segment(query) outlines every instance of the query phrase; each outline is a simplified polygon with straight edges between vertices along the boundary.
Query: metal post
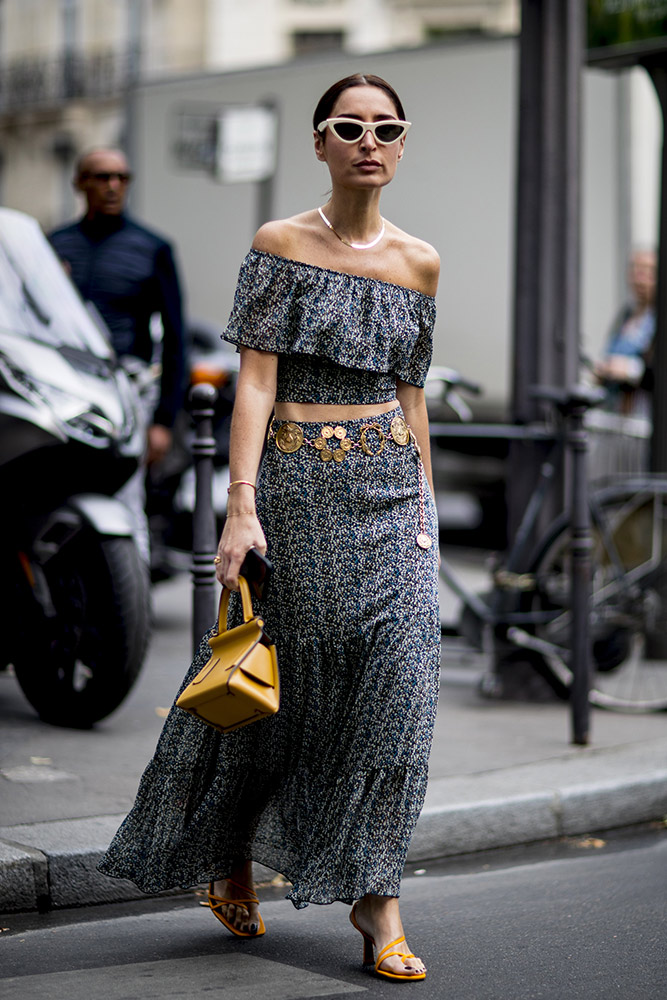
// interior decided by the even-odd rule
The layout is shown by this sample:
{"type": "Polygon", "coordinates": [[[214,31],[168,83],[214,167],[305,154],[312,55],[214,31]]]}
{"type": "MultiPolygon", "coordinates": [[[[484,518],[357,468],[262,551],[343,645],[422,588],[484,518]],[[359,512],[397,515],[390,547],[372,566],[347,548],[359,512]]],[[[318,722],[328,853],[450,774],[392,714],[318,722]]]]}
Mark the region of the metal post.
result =
{"type": "MultiPolygon", "coordinates": [[[[651,471],[661,473],[667,471],[667,289],[667,141],[663,138],[661,169],[661,182],[656,327],[653,348],[653,361],[654,383],[652,395],[653,417],[653,429],[651,447],[651,471]]],[[[667,119],[667,52],[645,60],[644,64],[650,76],[659,99],[664,129],[667,119]]]]}
{"type": "Polygon", "coordinates": [[[577,745],[589,745],[590,711],[589,696],[591,672],[589,624],[591,563],[592,544],[590,514],[587,497],[587,435],[584,425],[584,417],[586,410],[584,388],[581,405],[575,405],[568,415],[568,442],[571,458],[571,497],[570,510],[571,532],[571,666],[573,677],[570,699],[572,742],[577,745]]]}
{"type": "MultiPolygon", "coordinates": [[[[519,79],[519,128],[514,306],[512,420],[519,425],[539,418],[540,405],[530,391],[535,384],[564,388],[577,382],[579,359],[579,248],[581,62],[583,52],[584,8],[579,0],[522,0],[522,20],[519,79]]],[[[537,442],[511,443],[507,475],[508,539],[512,544],[544,459],[544,445],[537,442]]],[[[536,537],[564,507],[564,478],[559,477],[541,510],[535,529],[536,537]]],[[[499,676],[504,650],[500,644],[495,652],[495,670],[499,676]]]]}
{"type": "MultiPolygon", "coordinates": [[[[652,472],[663,473],[667,472],[667,137],[667,53],[663,52],[643,62],[655,87],[659,99],[663,124],[663,139],[661,163],[661,173],[656,324],[653,346],[652,427],[650,466],[652,472]]],[[[667,658],[667,638],[662,630],[655,630],[646,637],[645,653],[650,659],[662,660],[667,658]]]]}
{"type": "MultiPolygon", "coordinates": [[[[520,58],[516,245],[515,262],[512,420],[521,424],[539,418],[539,405],[530,393],[534,384],[565,387],[577,382],[579,362],[579,198],[581,67],[583,48],[583,7],[578,0],[523,0],[520,58]]],[[[511,541],[520,523],[545,453],[542,446],[523,443],[511,447],[508,480],[508,535],[511,541]]],[[[546,504],[537,529],[544,528],[563,507],[554,491],[554,501],[546,504]]]]}
{"type": "Polygon", "coordinates": [[[195,501],[193,515],[193,550],[191,571],[193,580],[192,611],[192,646],[194,655],[204,634],[214,622],[216,613],[216,585],[214,559],[217,545],[216,521],[212,498],[213,461],[216,451],[216,443],[213,434],[214,405],[217,398],[217,391],[211,384],[195,384],[190,393],[190,407],[195,426],[195,436],[192,447],[195,472],[195,501]]]}

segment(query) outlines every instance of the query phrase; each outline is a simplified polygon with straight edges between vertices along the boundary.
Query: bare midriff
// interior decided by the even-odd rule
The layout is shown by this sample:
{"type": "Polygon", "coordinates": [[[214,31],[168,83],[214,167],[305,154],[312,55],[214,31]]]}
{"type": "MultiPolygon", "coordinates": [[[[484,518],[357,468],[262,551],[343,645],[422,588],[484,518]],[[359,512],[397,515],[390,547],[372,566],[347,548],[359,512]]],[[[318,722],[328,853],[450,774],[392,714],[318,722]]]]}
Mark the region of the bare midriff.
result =
{"type": "Polygon", "coordinates": [[[391,411],[399,406],[398,400],[394,399],[386,402],[374,404],[351,404],[347,405],[310,403],[278,402],[275,405],[275,414],[277,419],[281,421],[291,421],[309,423],[345,421],[366,417],[374,417],[391,411]]]}

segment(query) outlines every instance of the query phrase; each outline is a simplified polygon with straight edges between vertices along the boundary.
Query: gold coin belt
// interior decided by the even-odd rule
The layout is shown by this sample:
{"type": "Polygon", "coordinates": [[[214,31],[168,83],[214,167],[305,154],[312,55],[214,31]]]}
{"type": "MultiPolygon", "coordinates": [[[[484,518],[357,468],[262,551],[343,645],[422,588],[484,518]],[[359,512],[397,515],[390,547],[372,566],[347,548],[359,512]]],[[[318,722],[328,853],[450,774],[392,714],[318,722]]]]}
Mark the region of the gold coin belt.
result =
{"type": "MultiPolygon", "coordinates": [[[[313,439],[306,438],[300,425],[291,421],[283,423],[276,429],[275,415],[271,421],[267,437],[268,441],[274,440],[279,450],[286,454],[293,454],[306,445],[318,452],[322,462],[344,462],[350,450],[358,449],[372,457],[379,455],[383,450],[387,441],[387,436],[378,423],[367,423],[362,426],[358,442],[348,438],[346,428],[340,425],[323,425],[319,436],[313,439]],[[368,431],[374,432],[378,437],[368,440],[368,431]]],[[[418,513],[418,531],[415,540],[418,547],[424,550],[431,548],[432,539],[426,530],[424,472],[420,449],[413,432],[402,416],[396,415],[391,422],[388,436],[396,444],[402,447],[412,441],[415,448],[418,464],[419,490],[418,513]]]]}
{"type": "MultiPolygon", "coordinates": [[[[306,438],[300,425],[290,421],[283,423],[275,429],[275,416],[271,422],[268,434],[268,440],[274,439],[279,450],[286,454],[296,453],[303,446],[309,446],[319,453],[320,461],[342,463],[351,450],[360,450],[373,458],[382,452],[387,441],[387,436],[379,423],[368,423],[362,426],[358,442],[351,440],[347,435],[347,429],[340,425],[326,425],[322,426],[319,436],[312,439],[306,438]],[[369,441],[369,431],[373,433],[369,441]]],[[[389,437],[396,445],[405,446],[412,439],[416,446],[414,435],[403,417],[397,415],[392,419],[389,431],[389,437]]]]}

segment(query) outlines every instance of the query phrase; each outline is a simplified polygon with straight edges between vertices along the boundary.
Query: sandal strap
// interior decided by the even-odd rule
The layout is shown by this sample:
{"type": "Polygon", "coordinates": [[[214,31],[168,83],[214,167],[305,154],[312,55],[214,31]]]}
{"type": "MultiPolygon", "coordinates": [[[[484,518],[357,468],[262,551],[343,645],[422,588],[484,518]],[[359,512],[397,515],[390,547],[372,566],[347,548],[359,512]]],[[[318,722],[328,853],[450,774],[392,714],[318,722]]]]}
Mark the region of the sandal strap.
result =
{"type": "Polygon", "coordinates": [[[249,894],[250,900],[251,901],[259,902],[257,895],[253,889],[238,882],[228,877],[225,881],[230,884],[236,887],[236,888],[249,894]]]}
{"type": "Polygon", "coordinates": [[[413,953],[393,952],[390,950],[402,943],[407,939],[403,936],[384,947],[378,955],[375,966],[376,971],[378,970],[383,961],[392,956],[400,957],[403,961],[406,958],[414,957],[413,953]]]}
{"type": "Polygon", "coordinates": [[[209,904],[212,908],[216,908],[222,905],[241,905],[247,909],[246,904],[256,902],[256,900],[250,899],[234,898],[236,899],[216,896],[209,893],[209,904]]]}
{"type": "Polygon", "coordinates": [[[241,884],[231,879],[226,879],[227,882],[242,891],[251,894],[245,898],[240,897],[235,899],[217,896],[211,891],[213,883],[209,886],[208,897],[210,908],[216,908],[221,905],[244,905],[250,903],[258,904],[259,900],[255,892],[248,887],[241,884]],[[211,902],[215,900],[215,905],[211,902]]]}

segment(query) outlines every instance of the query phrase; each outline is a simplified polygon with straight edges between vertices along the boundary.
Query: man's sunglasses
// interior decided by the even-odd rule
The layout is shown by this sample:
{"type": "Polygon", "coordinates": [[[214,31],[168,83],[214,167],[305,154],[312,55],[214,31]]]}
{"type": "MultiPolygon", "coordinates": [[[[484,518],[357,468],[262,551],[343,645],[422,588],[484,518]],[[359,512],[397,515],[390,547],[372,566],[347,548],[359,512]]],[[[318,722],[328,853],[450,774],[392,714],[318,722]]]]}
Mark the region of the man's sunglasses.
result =
{"type": "Polygon", "coordinates": [[[377,142],[386,145],[393,144],[402,138],[411,126],[410,122],[398,120],[388,120],[373,122],[363,122],[356,119],[342,117],[328,118],[319,124],[317,130],[321,134],[327,127],[331,129],[338,139],[346,143],[357,143],[368,131],[372,132],[377,142]]]}
{"type": "Polygon", "coordinates": [[[102,171],[98,172],[87,172],[82,175],[82,179],[89,179],[103,183],[108,183],[115,180],[122,184],[127,184],[132,180],[132,175],[127,172],[109,172],[102,171]]]}

